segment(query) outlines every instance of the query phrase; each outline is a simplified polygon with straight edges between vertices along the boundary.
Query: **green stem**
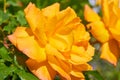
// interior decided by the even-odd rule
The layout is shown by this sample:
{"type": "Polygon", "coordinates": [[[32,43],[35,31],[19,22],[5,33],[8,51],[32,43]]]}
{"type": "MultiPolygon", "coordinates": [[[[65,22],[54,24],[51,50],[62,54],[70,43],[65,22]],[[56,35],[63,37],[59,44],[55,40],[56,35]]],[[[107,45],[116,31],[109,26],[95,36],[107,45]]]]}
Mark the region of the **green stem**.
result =
{"type": "Polygon", "coordinates": [[[4,0],[4,5],[3,8],[5,14],[6,12],[6,0],[4,0]]]}

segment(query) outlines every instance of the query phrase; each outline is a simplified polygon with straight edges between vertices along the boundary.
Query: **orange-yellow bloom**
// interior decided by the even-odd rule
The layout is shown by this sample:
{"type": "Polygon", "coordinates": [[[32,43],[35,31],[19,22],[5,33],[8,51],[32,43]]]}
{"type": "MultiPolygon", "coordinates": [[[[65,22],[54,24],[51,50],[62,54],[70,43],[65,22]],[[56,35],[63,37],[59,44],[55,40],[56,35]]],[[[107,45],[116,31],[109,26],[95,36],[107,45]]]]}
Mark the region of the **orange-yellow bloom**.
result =
{"type": "Polygon", "coordinates": [[[90,65],[86,62],[89,62],[94,54],[94,49],[89,43],[89,41],[90,37],[88,31],[87,33],[84,26],[81,22],[80,24],[80,18],[78,18],[74,11],[74,10],[69,7],[64,10],[60,11],[59,10],[59,2],[40,10],[33,4],[31,3],[24,9],[26,21],[27,20],[30,27],[17,27],[14,33],[13,34],[8,36],[9,40],[21,51],[30,58],[26,61],[26,63],[31,72],[37,76],[40,80],[54,80],[55,75],[60,75],[62,80],[80,80],[84,79],[84,76],[82,72],[83,71],[91,70],[92,69],[90,65]]]}
{"type": "Polygon", "coordinates": [[[100,18],[100,16],[96,13],[87,5],[85,5],[84,15],[86,20],[89,22],[90,22],[87,26],[88,28],[91,27],[91,30],[90,31],[95,38],[102,43],[101,59],[102,58],[106,60],[115,65],[116,65],[117,61],[120,56],[120,45],[119,47],[120,41],[120,14],[119,16],[120,12],[120,4],[119,0],[98,0],[101,2],[98,4],[101,4],[102,12],[102,18],[100,18]]]}

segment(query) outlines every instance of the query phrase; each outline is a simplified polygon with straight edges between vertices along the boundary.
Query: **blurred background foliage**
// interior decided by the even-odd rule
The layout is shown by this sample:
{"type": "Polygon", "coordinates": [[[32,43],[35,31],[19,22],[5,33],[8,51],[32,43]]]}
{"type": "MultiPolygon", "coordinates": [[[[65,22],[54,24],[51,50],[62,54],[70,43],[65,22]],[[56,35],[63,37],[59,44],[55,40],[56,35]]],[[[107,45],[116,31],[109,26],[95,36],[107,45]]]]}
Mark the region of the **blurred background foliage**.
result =
{"type": "MultiPolygon", "coordinates": [[[[95,5],[95,0],[57,0],[0,0],[0,80],[39,80],[31,73],[30,73],[25,64],[24,62],[28,58],[19,51],[11,44],[7,38],[8,35],[12,33],[17,26],[28,26],[28,25],[25,19],[23,9],[27,6],[29,2],[33,2],[38,7],[41,9],[56,2],[58,2],[62,5],[60,6],[61,10],[64,9],[69,6],[73,8],[77,14],[83,21],[84,24],[86,24],[83,14],[84,6],[85,4],[89,4],[95,11],[100,13],[101,15],[100,7],[95,5]]],[[[86,80],[120,80],[120,61],[119,61],[117,66],[116,67],[106,61],[103,60],[99,58],[100,54],[100,43],[98,42],[91,36],[91,40],[90,41],[92,45],[96,48],[95,55],[90,63],[93,67],[94,70],[92,71],[83,72],[86,78],[86,80]]],[[[60,80],[60,79],[57,75],[55,79],[56,80],[60,80]]]]}

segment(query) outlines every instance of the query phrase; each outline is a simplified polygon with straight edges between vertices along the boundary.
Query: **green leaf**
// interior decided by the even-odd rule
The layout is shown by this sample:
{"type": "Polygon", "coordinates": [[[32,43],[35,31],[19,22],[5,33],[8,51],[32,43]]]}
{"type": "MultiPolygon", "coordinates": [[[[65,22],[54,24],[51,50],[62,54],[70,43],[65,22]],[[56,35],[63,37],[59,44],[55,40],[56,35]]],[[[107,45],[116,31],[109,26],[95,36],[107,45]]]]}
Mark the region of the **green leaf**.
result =
{"type": "Polygon", "coordinates": [[[8,67],[3,63],[0,63],[0,80],[3,80],[9,75],[16,70],[16,67],[12,66],[8,67]]]}
{"type": "Polygon", "coordinates": [[[4,59],[0,59],[0,63],[4,63],[6,61],[4,59]]]}
{"type": "Polygon", "coordinates": [[[0,49],[0,54],[1,58],[7,61],[12,61],[11,56],[10,58],[9,53],[7,49],[3,46],[1,46],[0,49]]]}
{"type": "Polygon", "coordinates": [[[21,80],[39,80],[39,79],[35,77],[35,76],[30,73],[26,72],[22,70],[17,70],[19,71],[16,71],[21,80]]]}
{"type": "Polygon", "coordinates": [[[20,5],[17,4],[17,0],[8,0],[7,3],[8,4],[14,6],[15,7],[20,5]]]}
{"type": "Polygon", "coordinates": [[[3,33],[1,29],[0,32],[0,40],[3,40],[3,33]]]}
{"type": "Polygon", "coordinates": [[[26,20],[25,19],[23,11],[18,11],[16,15],[17,19],[17,20],[20,24],[20,25],[24,26],[23,25],[27,24],[26,20]]]}
{"type": "Polygon", "coordinates": [[[4,13],[1,9],[0,11],[0,25],[5,22],[9,19],[9,14],[8,13],[4,13]]]}
{"type": "Polygon", "coordinates": [[[13,74],[12,79],[13,80],[20,80],[17,74],[13,74]]]}
{"type": "Polygon", "coordinates": [[[118,74],[118,80],[120,80],[120,71],[118,74]]]}
{"type": "Polygon", "coordinates": [[[17,23],[16,19],[12,18],[11,18],[8,24],[9,25],[4,26],[3,30],[9,32],[7,33],[13,32],[16,27],[17,27],[17,23]]]}
{"type": "Polygon", "coordinates": [[[98,71],[85,71],[84,73],[86,80],[94,80],[92,79],[97,80],[105,80],[103,78],[98,71]]]}
{"type": "Polygon", "coordinates": [[[16,56],[14,56],[14,65],[20,69],[23,70],[23,67],[18,64],[18,62],[16,58],[16,56]]]}

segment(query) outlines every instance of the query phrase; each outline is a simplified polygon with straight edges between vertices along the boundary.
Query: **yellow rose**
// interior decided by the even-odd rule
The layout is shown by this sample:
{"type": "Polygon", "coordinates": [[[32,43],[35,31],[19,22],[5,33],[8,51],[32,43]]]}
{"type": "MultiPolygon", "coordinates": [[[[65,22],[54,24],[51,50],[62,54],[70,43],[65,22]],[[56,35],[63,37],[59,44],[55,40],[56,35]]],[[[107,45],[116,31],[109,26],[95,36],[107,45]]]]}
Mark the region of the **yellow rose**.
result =
{"type": "Polygon", "coordinates": [[[95,38],[102,43],[101,59],[102,58],[106,60],[115,65],[116,65],[118,59],[120,55],[120,45],[119,47],[120,41],[120,14],[119,16],[120,12],[120,1],[118,0],[98,0],[102,2],[98,3],[101,5],[102,11],[102,18],[100,18],[100,16],[96,13],[87,5],[85,5],[84,15],[86,20],[89,22],[90,22],[87,26],[89,29],[91,26],[91,30],[90,31],[95,38]]]}
{"type": "Polygon", "coordinates": [[[82,72],[83,71],[91,70],[92,69],[90,65],[86,62],[89,62],[94,54],[94,49],[89,43],[89,41],[90,37],[88,32],[86,32],[84,25],[81,23],[79,22],[81,21],[79,17],[77,17],[76,12],[75,14],[74,10],[69,7],[64,10],[60,11],[59,10],[59,2],[40,10],[34,4],[30,3],[29,4],[25,9],[24,12],[25,12],[25,16],[27,20],[30,27],[17,27],[14,33],[13,34],[8,36],[9,40],[21,51],[30,58],[26,61],[26,63],[31,72],[36,75],[39,79],[44,80],[54,80],[55,75],[60,75],[62,80],[83,80],[84,78],[84,76],[82,72]]]}

